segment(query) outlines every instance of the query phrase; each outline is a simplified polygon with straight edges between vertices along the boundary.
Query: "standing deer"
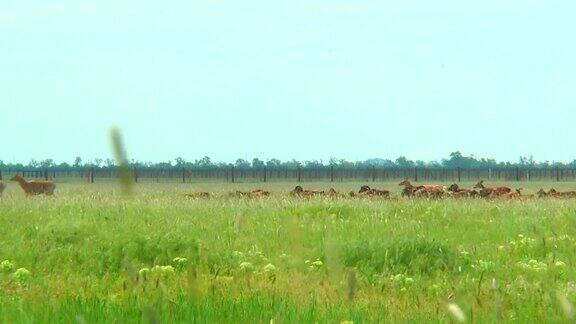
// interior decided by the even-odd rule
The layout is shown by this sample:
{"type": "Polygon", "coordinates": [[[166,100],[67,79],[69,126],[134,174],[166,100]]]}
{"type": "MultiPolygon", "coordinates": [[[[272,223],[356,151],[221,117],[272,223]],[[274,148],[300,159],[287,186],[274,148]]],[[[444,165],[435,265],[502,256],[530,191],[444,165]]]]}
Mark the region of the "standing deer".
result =
{"type": "Polygon", "coordinates": [[[56,185],[51,181],[37,180],[27,181],[20,175],[17,174],[9,180],[19,182],[20,187],[24,190],[27,195],[40,195],[38,194],[53,195],[56,185]]]}

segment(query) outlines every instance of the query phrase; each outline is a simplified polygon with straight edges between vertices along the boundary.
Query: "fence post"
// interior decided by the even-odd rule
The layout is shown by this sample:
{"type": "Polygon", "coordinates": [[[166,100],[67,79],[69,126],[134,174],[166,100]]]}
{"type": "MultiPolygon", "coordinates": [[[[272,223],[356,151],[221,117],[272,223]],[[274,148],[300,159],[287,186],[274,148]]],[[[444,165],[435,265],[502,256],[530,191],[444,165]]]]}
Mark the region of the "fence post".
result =
{"type": "Polygon", "coordinates": [[[91,167],[90,178],[90,183],[94,183],[94,176],[95,170],[93,166],[91,167]]]}
{"type": "Polygon", "coordinates": [[[186,169],[184,168],[182,168],[182,182],[185,183],[186,181],[186,169]]]}
{"type": "Polygon", "coordinates": [[[138,172],[136,167],[134,167],[133,173],[134,177],[134,180],[137,184],[138,180],[138,172]]]}
{"type": "Polygon", "coordinates": [[[263,171],[264,172],[263,179],[264,182],[267,182],[267,168],[265,165],[263,171]]]}
{"type": "Polygon", "coordinates": [[[0,172],[0,181],[3,180],[2,173],[1,169],[0,172]]]}
{"type": "Polygon", "coordinates": [[[459,166],[457,169],[457,174],[458,182],[461,182],[461,169],[459,166]]]}
{"type": "Polygon", "coordinates": [[[556,181],[559,182],[560,180],[560,176],[559,167],[557,164],[556,169],[556,181]]]}
{"type": "Polygon", "coordinates": [[[372,182],[375,182],[376,178],[376,170],[374,164],[372,167],[372,182]]]}
{"type": "Polygon", "coordinates": [[[233,165],[231,168],[231,182],[234,183],[235,181],[235,168],[233,165]]]}
{"type": "Polygon", "coordinates": [[[516,181],[520,181],[520,177],[519,168],[517,165],[515,169],[516,173],[516,181]]]}
{"type": "Polygon", "coordinates": [[[301,167],[298,167],[298,173],[297,171],[298,175],[298,182],[301,182],[302,178],[302,171],[301,167]]]}
{"type": "Polygon", "coordinates": [[[417,167],[414,167],[414,181],[417,182],[418,180],[418,172],[417,167]]]}
{"type": "Polygon", "coordinates": [[[334,182],[334,167],[332,164],[330,167],[330,181],[333,182],[334,182]]]}

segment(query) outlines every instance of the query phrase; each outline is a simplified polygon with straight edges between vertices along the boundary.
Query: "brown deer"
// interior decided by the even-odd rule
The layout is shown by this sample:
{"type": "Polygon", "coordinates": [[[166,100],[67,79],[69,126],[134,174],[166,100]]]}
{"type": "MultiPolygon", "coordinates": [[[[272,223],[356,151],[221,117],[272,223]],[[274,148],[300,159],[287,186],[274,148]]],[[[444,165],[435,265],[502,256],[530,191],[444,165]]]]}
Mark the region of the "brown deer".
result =
{"type": "Polygon", "coordinates": [[[424,186],[414,186],[406,179],[400,183],[399,182],[399,186],[404,186],[404,187],[401,193],[402,196],[412,197],[416,191],[424,188],[424,186]]]}
{"type": "Polygon", "coordinates": [[[270,192],[260,189],[256,189],[248,192],[237,191],[236,190],[235,195],[239,197],[256,198],[266,197],[270,195],[270,192]]]}
{"type": "Polygon", "coordinates": [[[465,189],[461,188],[456,184],[455,183],[450,186],[447,189],[451,197],[458,198],[472,197],[476,197],[478,194],[477,190],[471,189],[465,189]]]}
{"type": "Polygon", "coordinates": [[[523,197],[521,192],[522,188],[519,188],[512,192],[498,194],[494,194],[490,197],[501,198],[511,199],[523,197]]]}
{"type": "Polygon", "coordinates": [[[360,189],[358,193],[361,196],[365,196],[372,197],[376,196],[388,198],[390,195],[390,191],[386,190],[373,189],[366,185],[363,185],[360,189]]]}
{"type": "Polygon", "coordinates": [[[427,197],[441,197],[444,193],[444,187],[440,185],[424,185],[416,186],[412,185],[408,179],[406,179],[398,184],[400,186],[404,186],[402,193],[403,196],[427,197]]]}
{"type": "Polygon", "coordinates": [[[541,188],[540,189],[536,194],[538,198],[542,198],[550,196],[549,195],[549,193],[548,193],[544,190],[541,188]]]}
{"type": "Polygon", "coordinates": [[[473,188],[475,189],[479,189],[479,195],[484,198],[497,196],[509,193],[513,192],[512,191],[512,189],[508,187],[496,187],[492,188],[486,187],[484,185],[484,180],[480,180],[473,188]]]}
{"type": "Polygon", "coordinates": [[[210,198],[210,193],[206,192],[196,192],[198,193],[185,194],[184,196],[188,198],[210,198]]]}
{"type": "Polygon", "coordinates": [[[548,195],[555,197],[562,198],[572,198],[576,197],[576,191],[571,191],[561,192],[557,191],[553,188],[551,188],[548,193],[548,195]]]}
{"type": "Polygon", "coordinates": [[[300,186],[299,185],[295,187],[295,189],[290,192],[290,195],[296,197],[310,197],[314,196],[323,195],[325,194],[324,191],[312,190],[305,190],[300,186]]]}
{"type": "Polygon", "coordinates": [[[325,195],[330,198],[337,198],[346,197],[346,195],[338,192],[333,188],[330,188],[329,190],[325,192],[325,195]]]}
{"type": "Polygon", "coordinates": [[[27,195],[37,195],[42,194],[49,195],[53,195],[56,185],[51,181],[37,180],[27,181],[20,175],[17,174],[9,180],[19,182],[20,187],[24,190],[27,195]]]}

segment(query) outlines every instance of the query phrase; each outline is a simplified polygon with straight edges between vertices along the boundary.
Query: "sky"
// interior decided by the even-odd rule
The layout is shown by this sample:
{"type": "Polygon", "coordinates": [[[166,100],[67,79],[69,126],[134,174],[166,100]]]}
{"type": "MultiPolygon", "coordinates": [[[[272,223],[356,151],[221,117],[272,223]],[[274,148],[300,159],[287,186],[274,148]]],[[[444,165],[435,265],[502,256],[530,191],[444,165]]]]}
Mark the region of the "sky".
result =
{"type": "Polygon", "coordinates": [[[0,7],[0,160],[7,162],[26,162],[33,158],[72,162],[77,155],[86,160],[111,157],[109,134],[111,127],[121,128],[129,158],[145,161],[168,161],[180,156],[189,161],[209,155],[214,161],[233,161],[239,158],[325,160],[331,157],[358,160],[404,156],[416,160],[439,160],[454,151],[500,160],[517,161],[519,156],[533,155],[536,160],[565,161],[575,160],[576,80],[576,1],[435,0],[384,1],[296,0],[284,1],[154,0],[1,0],[0,7]]]}

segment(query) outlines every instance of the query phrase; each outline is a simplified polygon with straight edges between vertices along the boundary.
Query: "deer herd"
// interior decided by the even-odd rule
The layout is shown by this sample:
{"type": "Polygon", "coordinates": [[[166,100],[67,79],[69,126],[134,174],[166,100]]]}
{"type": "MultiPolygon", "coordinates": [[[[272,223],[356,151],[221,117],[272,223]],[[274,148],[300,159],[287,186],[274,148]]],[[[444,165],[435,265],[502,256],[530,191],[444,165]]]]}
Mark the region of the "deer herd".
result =
{"type": "MultiPolygon", "coordinates": [[[[401,196],[419,198],[501,198],[505,199],[522,198],[532,198],[536,197],[541,198],[547,197],[564,198],[576,198],[576,191],[559,192],[552,188],[547,192],[541,189],[534,195],[530,195],[522,194],[522,189],[513,189],[504,186],[496,187],[486,187],[483,180],[478,182],[470,189],[460,188],[458,184],[453,184],[447,187],[442,185],[414,185],[406,179],[398,184],[404,188],[401,191],[401,196]]],[[[391,191],[385,190],[372,188],[366,185],[361,186],[358,192],[353,191],[346,194],[340,193],[333,188],[326,191],[322,190],[305,189],[298,184],[289,194],[293,197],[307,198],[318,197],[340,198],[347,197],[361,197],[391,198],[391,191]]],[[[266,197],[270,196],[270,192],[260,189],[246,192],[237,191],[230,196],[253,198],[266,197]]],[[[196,198],[207,198],[211,196],[209,192],[200,192],[193,194],[186,194],[185,197],[196,198]]]]}
{"type": "MultiPolygon", "coordinates": [[[[576,191],[569,191],[561,192],[552,188],[547,192],[541,188],[535,195],[528,195],[522,194],[522,188],[513,190],[509,187],[504,186],[494,187],[486,187],[483,180],[478,182],[470,189],[460,188],[458,184],[453,184],[447,187],[442,185],[433,184],[421,185],[414,185],[406,179],[398,184],[404,188],[401,191],[401,196],[419,198],[441,198],[445,197],[458,198],[503,198],[507,199],[520,198],[531,198],[535,197],[542,198],[548,197],[555,198],[576,198],[576,191]]],[[[333,187],[326,191],[320,190],[305,189],[299,185],[290,192],[290,196],[303,198],[322,197],[329,197],[333,198],[342,197],[371,197],[390,198],[390,191],[372,188],[366,185],[361,186],[358,192],[350,191],[347,195],[337,192],[333,187]]],[[[56,186],[52,181],[36,180],[28,181],[18,174],[9,179],[18,183],[26,195],[53,195],[56,186]]],[[[230,195],[236,197],[257,198],[266,197],[270,196],[270,192],[260,189],[256,189],[251,191],[236,191],[230,195]]],[[[198,192],[184,195],[189,198],[208,198],[212,195],[207,192],[198,192]]],[[[0,180],[0,197],[6,188],[6,184],[0,180]]]]}

